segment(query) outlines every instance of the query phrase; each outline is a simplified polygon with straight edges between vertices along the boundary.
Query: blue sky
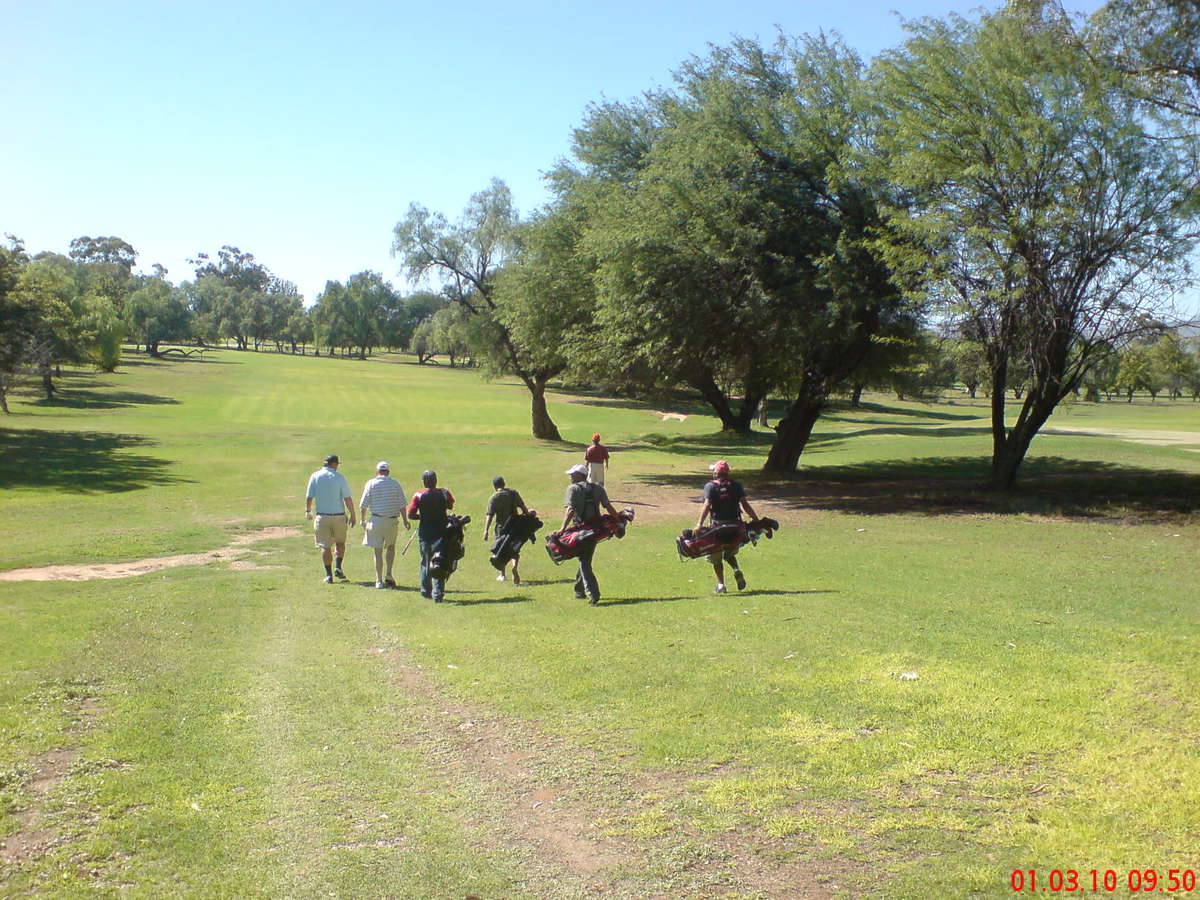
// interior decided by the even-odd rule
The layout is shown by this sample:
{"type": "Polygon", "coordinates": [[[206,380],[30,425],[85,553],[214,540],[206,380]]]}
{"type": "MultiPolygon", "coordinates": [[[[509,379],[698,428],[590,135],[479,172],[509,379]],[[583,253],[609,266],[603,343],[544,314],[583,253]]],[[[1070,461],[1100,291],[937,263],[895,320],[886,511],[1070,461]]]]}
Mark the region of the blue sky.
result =
{"type": "MultiPolygon", "coordinates": [[[[414,201],[456,218],[471,194],[497,176],[508,182],[523,213],[548,199],[540,175],[568,152],[570,134],[592,100],[626,98],[667,83],[680,61],[736,34],[771,39],[778,26],[789,34],[835,30],[867,58],[903,40],[900,19],[969,11],[980,4],[961,0],[711,0],[651,2],[534,2],[421,4],[404,2],[85,2],[0,0],[0,51],[5,79],[0,146],[0,231],[21,237],[30,251],[63,251],[79,235],[118,235],[136,247],[142,269],[161,262],[174,282],[192,277],[186,258],[233,243],[299,287],[311,304],[327,281],[374,269],[405,290],[389,251],[392,228],[414,201]]],[[[1068,9],[1090,12],[1100,0],[1067,0],[1068,9]]]]}

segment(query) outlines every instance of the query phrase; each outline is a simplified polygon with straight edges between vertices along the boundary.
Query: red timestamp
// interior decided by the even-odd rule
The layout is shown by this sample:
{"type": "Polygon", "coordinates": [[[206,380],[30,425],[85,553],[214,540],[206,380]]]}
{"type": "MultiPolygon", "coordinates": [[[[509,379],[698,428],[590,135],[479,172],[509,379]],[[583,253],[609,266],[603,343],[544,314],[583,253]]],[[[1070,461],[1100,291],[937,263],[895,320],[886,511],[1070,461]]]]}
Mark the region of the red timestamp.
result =
{"type": "Polygon", "coordinates": [[[1197,871],[1192,869],[1172,869],[1164,871],[1148,868],[1120,871],[1109,869],[1091,869],[1087,870],[1055,869],[1046,871],[1013,869],[1010,878],[1010,886],[1015,893],[1112,893],[1117,891],[1139,893],[1191,893],[1197,889],[1197,871]]]}

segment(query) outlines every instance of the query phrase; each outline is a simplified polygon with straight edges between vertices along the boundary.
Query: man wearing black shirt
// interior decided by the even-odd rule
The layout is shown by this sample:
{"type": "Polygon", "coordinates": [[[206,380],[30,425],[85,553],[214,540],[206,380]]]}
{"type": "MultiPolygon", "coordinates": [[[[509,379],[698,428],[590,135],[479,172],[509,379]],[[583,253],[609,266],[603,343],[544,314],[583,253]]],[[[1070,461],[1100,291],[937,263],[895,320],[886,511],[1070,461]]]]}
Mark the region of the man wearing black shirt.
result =
{"type": "MultiPolygon", "coordinates": [[[[721,460],[709,467],[715,478],[706,484],[704,490],[704,503],[695,530],[700,531],[706,518],[710,516],[714,527],[725,524],[736,525],[741,522],[741,510],[745,511],[752,520],[758,517],[748,502],[742,484],[730,478],[730,467],[726,461],[721,460]]],[[[722,594],[726,593],[724,578],[723,562],[728,562],[733,570],[737,588],[742,591],[746,586],[746,579],[739,566],[736,557],[738,545],[735,541],[711,553],[708,558],[714,569],[716,578],[715,593],[722,594]]]]}

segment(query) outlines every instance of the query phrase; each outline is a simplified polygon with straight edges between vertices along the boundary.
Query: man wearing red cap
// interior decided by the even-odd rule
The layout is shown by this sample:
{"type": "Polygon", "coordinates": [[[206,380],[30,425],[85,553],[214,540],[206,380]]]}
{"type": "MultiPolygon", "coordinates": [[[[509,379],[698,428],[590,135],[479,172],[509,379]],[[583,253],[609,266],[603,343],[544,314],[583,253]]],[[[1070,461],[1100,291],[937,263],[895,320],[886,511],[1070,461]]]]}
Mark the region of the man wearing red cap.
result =
{"type": "MultiPolygon", "coordinates": [[[[735,524],[741,522],[741,509],[754,519],[758,517],[748,502],[742,485],[730,477],[730,468],[726,460],[720,460],[709,467],[715,478],[705,485],[703,496],[704,502],[695,530],[700,531],[706,518],[711,516],[712,525],[735,524]]],[[[736,557],[737,545],[731,544],[711,553],[708,558],[714,569],[716,578],[715,593],[722,594],[727,593],[724,581],[723,561],[730,563],[738,590],[746,588],[746,579],[739,567],[736,557]]]]}
{"type": "Polygon", "coordinates": [[[605,482],[605,473],[607,469],[610,455],[608,449],[600,444],[600,435],[596,432],[592,437],[592,443],[585,451],[584,457],[588,467],[588,482],[603,486],[605,482]]]}

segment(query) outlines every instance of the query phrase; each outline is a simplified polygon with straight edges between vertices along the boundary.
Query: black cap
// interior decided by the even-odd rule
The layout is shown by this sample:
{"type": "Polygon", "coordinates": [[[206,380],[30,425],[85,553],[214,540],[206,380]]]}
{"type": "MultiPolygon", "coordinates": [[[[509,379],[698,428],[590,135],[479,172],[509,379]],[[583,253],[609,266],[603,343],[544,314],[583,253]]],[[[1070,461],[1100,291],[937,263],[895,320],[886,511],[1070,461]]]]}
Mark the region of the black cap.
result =
{"type": "Polygon", "coordinates": [[[325,465],[337,464],[340,462],[339,457],[335,454],[331,454],[324,458],[325,465]]]}

